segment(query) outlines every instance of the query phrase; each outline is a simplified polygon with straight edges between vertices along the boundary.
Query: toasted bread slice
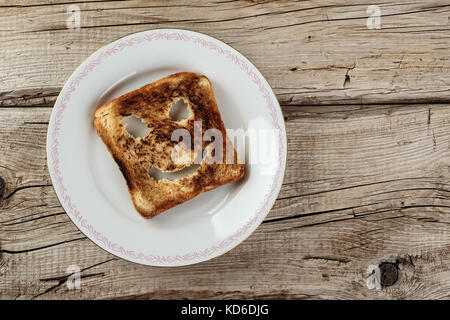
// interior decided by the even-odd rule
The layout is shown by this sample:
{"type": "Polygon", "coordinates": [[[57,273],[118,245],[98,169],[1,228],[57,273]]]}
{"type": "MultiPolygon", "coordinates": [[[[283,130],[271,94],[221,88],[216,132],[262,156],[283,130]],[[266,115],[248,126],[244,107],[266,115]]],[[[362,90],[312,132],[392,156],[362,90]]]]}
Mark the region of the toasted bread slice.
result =
{"type": "Polygon", "coordinates": [[[119,167],[126,181],[135,208],[144,218],[151,218],[176,205],[191,199],[199,194],[243,177],[245,168],[239,161],[237,154],[228,137],[216,102],[210,81],[204,76],[193,73],[184,72],[171,75],[121,96],[105,104],[96,111],[94,123],[95,128],[119,167]],[[209,161],[214,154],[207,142],[194,140],[194,123],[198,124],[200,120],[202,136],[208,129],[215,129],[221,132],[223,142],[222,163],[209,161]],[[175,180],[163,179],[157,180],[149,174],[149,169],[156,168],[164,172],[174,172],[189,167],[195,159],[194,145],[201,145],[203,150],[209,150],[199,164],[198,169],[193,173],[175,180]],[[151,131],[145,137],[135,137],[128,132],[122,121],[129,116],[139,117],[151,131]],[[178,121],[172,120],[169,114],[173,102],[183,99],[190,112],[190,117],[178,121]],[[174,129],[186,129],[192,138],[190,146],[171,139],[174,129]],[[173,154],[181,154],[177,159],[173,154]]]}

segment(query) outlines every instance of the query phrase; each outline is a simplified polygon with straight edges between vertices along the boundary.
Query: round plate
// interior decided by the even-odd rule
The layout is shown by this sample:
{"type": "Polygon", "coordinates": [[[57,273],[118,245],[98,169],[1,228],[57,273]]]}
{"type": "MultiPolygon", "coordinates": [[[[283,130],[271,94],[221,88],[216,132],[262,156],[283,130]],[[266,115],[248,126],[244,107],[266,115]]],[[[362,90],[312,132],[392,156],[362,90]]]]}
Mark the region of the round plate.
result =
{"type": "Polygon", "coordinates": [[[268,83],[257,69],[240,53],[218,40],[203,34],[183,30],[169,29],[159,29],[129,35],[98,50],[76,69],[63,88],[56,102],[51,117],[47,141],[48,167],[58,198],[69,216],[78,228],[100,247],[121,258],[143,264],[157,266],[177,266],[197,263],[219,256],[239,244],[257,228],[272,207],[281,187],[286,161],[286,136],[283,117],[277,100],[268,83]],[[205,75],[210,79],[225,127],[248,135],[237,148],[241,159],[245,159],[245,175],[243,179],[204,193],[149,220],[142,218],[133,206],[125,181],[118,167],[97,134],[93,125],[94,113],[97,108],[114,98],[173,73],[189,71],[205,75]]]}

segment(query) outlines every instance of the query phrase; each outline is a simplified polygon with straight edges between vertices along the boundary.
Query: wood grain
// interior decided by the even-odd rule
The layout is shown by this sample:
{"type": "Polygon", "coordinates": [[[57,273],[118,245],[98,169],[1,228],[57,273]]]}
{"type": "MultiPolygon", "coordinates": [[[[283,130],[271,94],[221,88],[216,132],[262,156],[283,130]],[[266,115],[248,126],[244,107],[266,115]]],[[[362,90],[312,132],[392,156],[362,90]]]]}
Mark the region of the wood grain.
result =
{"type": "Polygon", "coordinates": [[[52,111],[47,108],[0,108],[0,119],[8,119],[8,124],[1,122],[0,139],[1,152],[0,174],[6,181],[5,197],[0,203],[1,238],[0,243],[0,297],[21,299],[76,298],[294,298],[446,298],[450,289],[450,221],[448,217],[450,210],[450,109],[448,105],[417,105],[284,107],[288,136],[289,154],[286,175],[280,195],[268,217],[252,236],[239,246],[221,257],[193,266],[167,269],[147,267],[123,261],[104,251],[83,236],[63,212],[50,184],[45,159],[46,120],[52,111]],[[367,268],[386,261],[397,263],[399,270],[399,279],[394,286],[369,290],[366,283],[367,268]],[[70,290],[66,287],[67,267],[78,264],[82,271],[82,290],[70,290]]]}
{"type": "Polygon", "coordinates": [[[293,299],[450,299],[450,127],[449,2],[445,1],[330,1],[195,1],[123,1],[5,0],[0,5],[0,37],[4,46],[0,53],[0,299],[102,299],[262,298],[293,299]],[[180,268],[152,268],[124,261],[99,248],[76,228],[62,209],[53,189],[46,163],[46,134],[52,107],[61,88],[74,69],[96,49],[127,34],[155,28],[184,28],[209,34],[231,45],[248,57],[270,82],[282,105],[288,137],[288,161],[282,189],[273,208],[263,223],[252,236],[227,254],[207,262],[180,268]],[[386,261],[398,268],[398,280],[391,286],[372,285],[373,269],[386,261]],[[368,5],[378,5],[381,10],[382,29],[369,30],[366,26],[368,5]],[[66,29],[67,7],[76,3],[81,9],[81,29],[66,29]],[[67,271],[74,264],[81,269],[81,290],[69,290],[65,283],[73,271],[67,271]]]}
{"type": "Polygon", "coordinates": [[[81,11],[81,29],[67,29],[67,8],[73,2],[61,1],[25,1],[8,1],[0,5],[0,33],[4,49],[0,51],[0,94],[2,106],[41,105],[51,107],[62,85],[76,67],[95,50],[127,34],[155,28],[182,28],[206,33],[231,45],[248,57],[268,79],[282,104],[298,105],[337,104],[435,102],[447,103],[450,99],[449,28],[450,1],[417,1],[405,0],[393,2],[373,1],[369,3],[356,0],[341,2],[327,0],[313,1],[196,1],[194,6],[187,1],[151,1],[81,1],[78,5],[81,11]],[[380,6],[382,28],[369,30],[366,25],[369,5],[380,6]]]}

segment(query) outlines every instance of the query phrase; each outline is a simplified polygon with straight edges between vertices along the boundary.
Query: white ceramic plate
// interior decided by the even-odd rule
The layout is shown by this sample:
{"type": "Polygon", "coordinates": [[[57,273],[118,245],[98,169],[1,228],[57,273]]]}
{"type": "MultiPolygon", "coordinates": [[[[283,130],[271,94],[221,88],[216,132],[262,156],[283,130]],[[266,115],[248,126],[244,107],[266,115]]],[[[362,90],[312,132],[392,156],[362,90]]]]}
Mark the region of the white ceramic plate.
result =
{"type": "Polygon", "coordinates": [[[286,161],[286,137],[284,123],[278,102],[268,83],[257,69],[241,54],[229,46],[211,37],[190,31],[171,29],[160,29],[147,31],[127,36],[100,49],[87,59],[72,75],[63,88],[55,104],[50,121],[47,143],[47,151],[49,171],[59,200],[69,216],[79,229],[100,247],[119,257],[142,264],[157,266],[177,266],[197,263],[223,254],[243,241],[257,228],[272,207],[281,187],[286,161]],[[272,132],[248,138],[245,150],[240,149],[241,159],[246,159],[246,173],[243,179],[202,194],[149,220],[143,219],[134,208],[121,172],[94,129],[93,118],[95,110],[104,103],[125,93],[173,73],[183,71],[190,71],[206,75],[211,81],[226,129],[241,129],[245,132],[272,132]],[[260,143],[273,146],[265,151],[254,147],[260,143]],[[253,161],[257,152],[261,153],[267,161],[253,161]]]}

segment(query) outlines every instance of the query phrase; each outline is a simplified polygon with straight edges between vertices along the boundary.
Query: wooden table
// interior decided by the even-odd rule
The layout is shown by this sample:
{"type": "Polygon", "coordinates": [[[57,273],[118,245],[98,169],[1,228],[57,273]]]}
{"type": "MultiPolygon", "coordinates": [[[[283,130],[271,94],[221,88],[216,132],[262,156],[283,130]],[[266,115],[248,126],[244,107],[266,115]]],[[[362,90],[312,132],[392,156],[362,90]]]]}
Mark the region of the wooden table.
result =
{"type": "Polygon", "coordinates": [[[361,1],[196,1],[191,4],[187,1],[83,1],[3,0],[0,6],[0,298],[12,299],[185,298],[336,298],[340,299],[357,298],[450,298],[450,1],[392,1],[370,1],[380,9],[382,23],[377,30],[376,19],[367,19],[376,9],[361,1]],[[201,264],[171,269],[148,267],[121,260],[99,248],[79,231],[64,212],[54,192],[46,164],[46,135],[49,118],[58,93],[74,69],[96,49],[127,34],[155,28],[182,28],[209,34],[231,45],[248,57],[260,70],[272,86],[282,106],[288,134],[288,162],[283,186],[274,207],[262,225],[242,244],[223,256],[201,264]],[[70,265],[79,265],[81,272],[81,289],[69,290],[65,282],[74,272],[70,265]],[[67,11],[71,3],[79,7],[81,28],[67,29],[67,20],[75,14],[67,11]]]}

